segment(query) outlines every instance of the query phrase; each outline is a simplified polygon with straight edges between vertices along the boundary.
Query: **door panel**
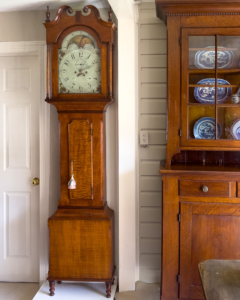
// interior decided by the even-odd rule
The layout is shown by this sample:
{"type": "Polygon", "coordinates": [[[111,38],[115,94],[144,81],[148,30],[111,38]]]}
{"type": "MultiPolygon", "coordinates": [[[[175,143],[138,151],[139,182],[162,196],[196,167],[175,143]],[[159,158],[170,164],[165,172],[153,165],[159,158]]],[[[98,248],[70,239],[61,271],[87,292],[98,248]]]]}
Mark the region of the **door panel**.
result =
{"type": "Polygon", "coordinates": [[[237,238],[240,236],[240,204],[198,203],[181,203],[180,206],[181,213],[180,234],[180,298],[204,299],[198,269],[198,263],[208,259],[240,259],[240,239],[237,238]]]}
{"type": "Polygon", "coordinates": [[[0,281],[20,281],[35,282],[39,281],[38,240],[38,215],[39,193],[39,186],[34,186],[30,183],[34,177],[39,177],[39,100],[38,73],[38,63],[37,56],[13,56],[9,57],[0,57],[0,281]]]}

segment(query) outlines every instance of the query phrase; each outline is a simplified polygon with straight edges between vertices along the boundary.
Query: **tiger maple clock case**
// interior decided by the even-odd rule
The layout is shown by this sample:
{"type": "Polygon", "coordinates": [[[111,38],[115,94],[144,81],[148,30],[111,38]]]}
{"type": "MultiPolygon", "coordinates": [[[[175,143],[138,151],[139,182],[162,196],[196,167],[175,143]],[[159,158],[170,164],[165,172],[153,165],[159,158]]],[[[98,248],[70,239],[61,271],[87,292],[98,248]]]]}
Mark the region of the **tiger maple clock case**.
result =
{"type": "Polygon", "coordinates": [[[199,262],[211,259],[240,259],[240,123],[240,1],[226,1],[202,0],[194,1],[156,0],[157,16],[166,22],[168,38],[167,57],[168,62],[167,105],[168,109],[167,144],[166,161],[162,163],[160,170],[162,177],[162,235],[161,300],[184,300],[204,299],[198,268],[199,262]]]}
{"type": "Polygon", "coordinates": [[[113,101],[113,54],[115,25],[111,21],[111,12],[109,22],[102,21],[99,12],[94,6],[88,5],[82,11],[78,11],[74,14],[70,6],[61,6],[53,22],[49,20],[50,13],[46,12],[47,18],[45,23],[48,49],[47,64],[47,94],[46,101],[57,108],[60,125],[60,135],[61,195],[57,212],[49,218],[48,223],[50,235],[50,254],[48,279],[50,287],[50,295],[54,296],[55,286],[55,281],[96,281],[105,282],[107,297],[111,297],[111,285],[113,281],[115,268],[114,261],[114,212],[108,207],[106,199],[105,114],[107,106],[113,101]]]}

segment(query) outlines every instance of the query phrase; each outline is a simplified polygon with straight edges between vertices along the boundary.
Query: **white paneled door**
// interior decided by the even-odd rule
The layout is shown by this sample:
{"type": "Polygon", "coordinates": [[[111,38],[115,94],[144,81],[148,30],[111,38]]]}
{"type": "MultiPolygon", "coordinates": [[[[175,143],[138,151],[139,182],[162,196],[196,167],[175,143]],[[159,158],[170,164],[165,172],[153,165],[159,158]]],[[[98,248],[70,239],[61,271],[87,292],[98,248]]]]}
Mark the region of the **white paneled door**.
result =
{"type": "Polygon", "coordinates": [[[0,281],[29,282],[39,282],[39,270],[38,237],[39,185],[32,185],[32,179],[39,176],[39,98],[38,57],[33,55],[31,56],[8,56],[0,57],[0,281]]]}

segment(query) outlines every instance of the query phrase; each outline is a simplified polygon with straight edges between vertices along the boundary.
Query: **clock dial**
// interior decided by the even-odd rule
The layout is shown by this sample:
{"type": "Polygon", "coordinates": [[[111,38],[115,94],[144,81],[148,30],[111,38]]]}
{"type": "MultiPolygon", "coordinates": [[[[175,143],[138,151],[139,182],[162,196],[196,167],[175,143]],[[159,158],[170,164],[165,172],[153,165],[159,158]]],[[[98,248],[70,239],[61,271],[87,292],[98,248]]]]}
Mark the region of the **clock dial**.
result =
{"type": "Polygon", "coordinates": [[[101,93],[101,50],[97,48],[97,44],[95,39],[91,35],[86,32],[81,31],[77,31],[66,36],[59,51],[59,93],[101,93]]]}

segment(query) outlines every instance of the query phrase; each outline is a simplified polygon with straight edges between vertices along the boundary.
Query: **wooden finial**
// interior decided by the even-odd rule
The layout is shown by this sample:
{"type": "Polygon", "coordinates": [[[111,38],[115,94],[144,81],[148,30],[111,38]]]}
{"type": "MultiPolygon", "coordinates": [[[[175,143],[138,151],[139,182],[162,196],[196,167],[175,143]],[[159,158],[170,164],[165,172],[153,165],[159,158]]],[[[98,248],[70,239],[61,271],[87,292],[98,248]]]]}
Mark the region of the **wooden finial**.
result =
{"type": "Polygon", "coordinates": [[[111,7],[110,5],[110,10],[108,12],[109,17],[108,22],[112,22],[112,18],[113,12],[111,7]]]}
{"type": "Polygon", "coordinates": [[[88,13],[89,10],[88,6],[85,6],[83,9],[83,11],[84,13],[88,13]]]}
{"type": "Polygon", "coordinates": [[[70,6],[68,9],[68,13],[71,14],[73,13],[73,10],[70,6]]]}
{"type": "Polygon", "coordinates": [[[46,17],[45,23],[46,21],[46,23],[50,22],[50,15],[49,6],[47,6],[46,17]]]}

